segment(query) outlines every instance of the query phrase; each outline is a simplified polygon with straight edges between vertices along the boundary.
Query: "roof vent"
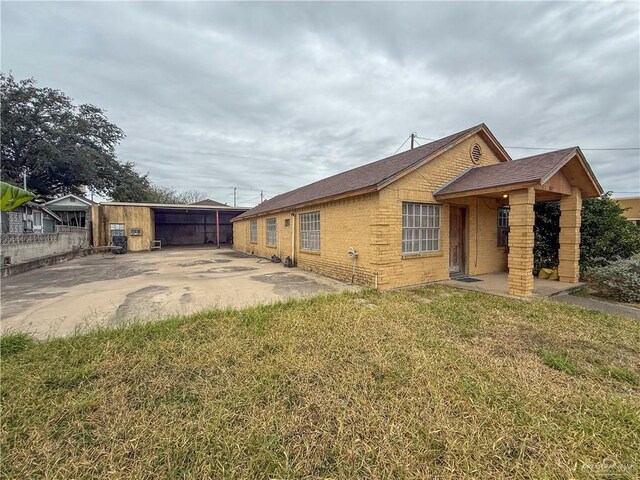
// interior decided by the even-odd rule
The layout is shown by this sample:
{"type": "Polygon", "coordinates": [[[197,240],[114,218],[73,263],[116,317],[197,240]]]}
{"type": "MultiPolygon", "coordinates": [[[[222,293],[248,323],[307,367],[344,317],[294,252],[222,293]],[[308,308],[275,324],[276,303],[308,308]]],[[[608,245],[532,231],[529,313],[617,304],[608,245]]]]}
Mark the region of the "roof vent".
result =
{"type": "Polygon", "coordinates": [[[482,153],[481,147],[478,143],[474,143],[471,147],[470,153],[471,159],[474,164],[479,164],[482,153]]]}

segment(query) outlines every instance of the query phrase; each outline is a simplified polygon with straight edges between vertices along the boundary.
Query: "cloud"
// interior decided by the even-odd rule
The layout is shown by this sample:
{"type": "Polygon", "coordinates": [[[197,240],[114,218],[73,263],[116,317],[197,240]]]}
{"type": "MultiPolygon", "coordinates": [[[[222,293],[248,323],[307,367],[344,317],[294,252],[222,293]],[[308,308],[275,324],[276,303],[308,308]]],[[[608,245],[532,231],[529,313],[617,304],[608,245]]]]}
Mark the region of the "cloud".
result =
{"type": "MultiPolygon", "coordinates": [[[[214,198],[231,201],[232,186],[240,187],[239,202],[256,203],[261,189],[269,196],[392,154],[411,131],[435,139],[484,121],[505,145],[596,148],[638,146],[640,127],[640,32],[638,5],[634,3],[325,3],[67,3],[2,3],[2,68],[20,78],[35,77],[41,85],[62,89],[76,100],[106,108],[109,118],[125,130],[127,137],[118,150],[120,159],[134,162],[158,184],[205,190],[214,198]]],[[[604,189],[619,192],[640,192],[639,151],[585,152],[604,189]]],[[[537,152],[510,149],[514,159],[537,152]]]]}

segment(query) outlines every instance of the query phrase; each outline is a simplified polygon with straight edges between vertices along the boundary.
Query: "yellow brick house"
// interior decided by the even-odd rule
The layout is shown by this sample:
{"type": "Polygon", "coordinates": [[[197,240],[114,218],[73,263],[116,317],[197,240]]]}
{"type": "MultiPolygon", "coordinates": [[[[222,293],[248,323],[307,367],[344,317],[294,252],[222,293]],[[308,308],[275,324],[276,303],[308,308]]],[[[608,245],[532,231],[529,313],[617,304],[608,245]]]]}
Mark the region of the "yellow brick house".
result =
{"type": "Polygon", "coordinates": [[[407,151],[333,176],[275,197],[233,219],[234,248],[257,256],[288,258],[298,267],[360,284],[388,288],[416,285],[463,275],[478,275],[508,270],[509,293],[521,296],[529,296],[533,288],[534,203],[561,200],[559,268],[560,281],[578,282],[579,235],[582,198],[600,196],[602,190],[580,149],[575,147],[513,161],[486,125],[482,124],[407,151]]]}

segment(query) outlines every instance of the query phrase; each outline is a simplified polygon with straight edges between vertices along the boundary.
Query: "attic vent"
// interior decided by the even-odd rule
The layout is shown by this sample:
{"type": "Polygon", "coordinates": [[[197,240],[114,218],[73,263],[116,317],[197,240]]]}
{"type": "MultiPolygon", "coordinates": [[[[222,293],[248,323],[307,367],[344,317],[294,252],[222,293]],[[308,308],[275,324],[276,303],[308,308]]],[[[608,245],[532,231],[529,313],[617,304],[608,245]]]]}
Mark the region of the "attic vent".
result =
{"type": "Polygon", "coordinates": [[[474,164],[478,164],[480,161],[481,156],[482,152],[480,145],[476,143],[474,143],[471,148],[470,153],[471,159],[474,164]]]}

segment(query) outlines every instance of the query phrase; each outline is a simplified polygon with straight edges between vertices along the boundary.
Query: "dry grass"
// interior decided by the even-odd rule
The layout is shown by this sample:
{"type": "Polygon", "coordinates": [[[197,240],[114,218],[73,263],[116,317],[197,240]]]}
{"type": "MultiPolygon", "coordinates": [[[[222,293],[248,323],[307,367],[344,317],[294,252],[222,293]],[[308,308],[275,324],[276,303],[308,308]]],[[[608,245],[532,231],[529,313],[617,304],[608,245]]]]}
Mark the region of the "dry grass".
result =
{"type": "Polygon", "coordinates": [[[465,478],[636,478],[640,470],[640,322],[549,302],[526,303],[475,293],[436,287],[413,291],[333,295],[235,311],[212,311],[193,316],[38,343],[18,337],[3,337],[1,475],[6,478],[465,478]]]}

